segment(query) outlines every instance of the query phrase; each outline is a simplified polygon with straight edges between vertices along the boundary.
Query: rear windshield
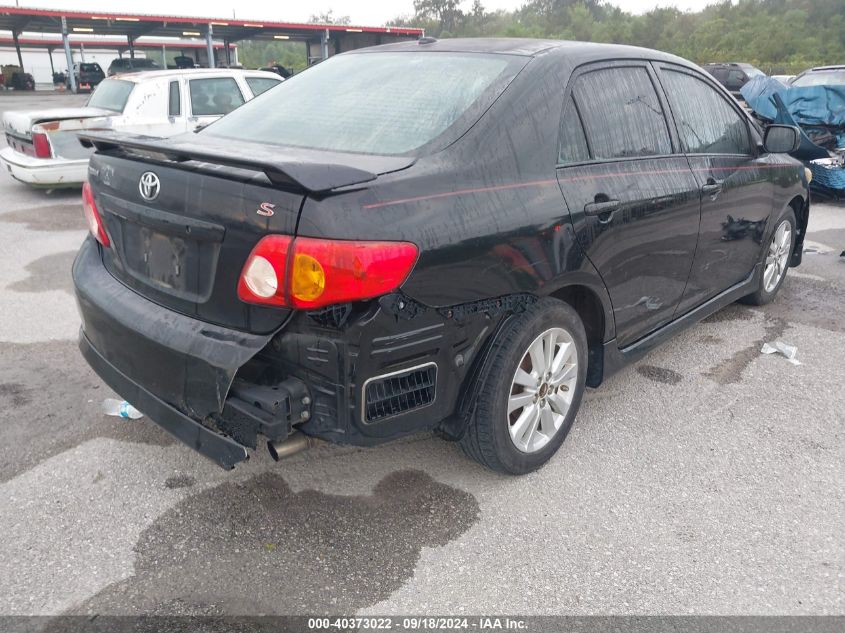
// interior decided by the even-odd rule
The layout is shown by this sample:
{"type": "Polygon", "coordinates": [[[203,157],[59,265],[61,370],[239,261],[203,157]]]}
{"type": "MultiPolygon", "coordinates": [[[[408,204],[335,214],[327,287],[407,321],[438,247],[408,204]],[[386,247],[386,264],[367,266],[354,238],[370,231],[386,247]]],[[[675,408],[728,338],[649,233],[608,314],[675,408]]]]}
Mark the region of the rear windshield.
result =
{"type": "Polygon", "coordinates": [[[845,85],[845,69],[841,70],[817,71],[810,72],[797,78],[792,82],[791,86],[803,87],[827,85],[845,85]]]}
{"type": "Polygon", "coordinates": [[[135,85],[133,82],[116,79],[106,79],[99,84],[90,98],[87,104],[88,106],[100,108],[117,112],[123,112],[129,97],[135,85]]]}
{"type": "Polygon", "coordinates": [[[326,150],[378,154],[404,154],[429,143],[452,126],[468,129],[526,62],[524,58],[502,55],[444,53],[389,52],[339,55],[290,78],[259,99],[252,101],[205,129],[202,133],[243,140],[326,150]]]}
{"type": "Polygon", "coordinates": [[[133,59],[130,63],[133,68],[159,68],[159,64],[157,64],[154,60],[146,59],[133,59]]]}
{"type": "Polygon", "coordinates": [[[81,71],[88,72],[101,72],[101,67],[96,63],[81,63],[80,66],[81,71]]]}

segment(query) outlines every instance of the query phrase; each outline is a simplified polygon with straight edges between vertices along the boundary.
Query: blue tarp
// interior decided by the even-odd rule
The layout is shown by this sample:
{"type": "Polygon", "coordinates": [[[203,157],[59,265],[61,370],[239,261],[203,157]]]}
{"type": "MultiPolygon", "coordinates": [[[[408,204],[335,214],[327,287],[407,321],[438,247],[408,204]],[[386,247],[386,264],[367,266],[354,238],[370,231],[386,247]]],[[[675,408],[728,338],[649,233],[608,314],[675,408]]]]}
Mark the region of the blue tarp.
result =
{"type": "Polygon", "coordinates": [[[773,123],[797,126],[801,129],[801,146],[792,155],[805,162],[813,174],[812,188],[839,197],[845,189],[845,170],[829,150],[817,143],[822,143],[830,149],[845,148],[845,85],[801,87],[791,87],[769,77],[756,77],[742,87],[741,93],[749,107],[762,118],[773,123]]]}
{"type": "Polygon", "coordinates": [[[741,94],[750,107],[762,117],[773,121],[778,113],[771,96],[778,94],[799,126],[830,126],[834,127],[845,126],[845,85],[833,85],[798,87],[787,87],[779,81],[769,77],[757,76],[742,87],[741,94]]]}

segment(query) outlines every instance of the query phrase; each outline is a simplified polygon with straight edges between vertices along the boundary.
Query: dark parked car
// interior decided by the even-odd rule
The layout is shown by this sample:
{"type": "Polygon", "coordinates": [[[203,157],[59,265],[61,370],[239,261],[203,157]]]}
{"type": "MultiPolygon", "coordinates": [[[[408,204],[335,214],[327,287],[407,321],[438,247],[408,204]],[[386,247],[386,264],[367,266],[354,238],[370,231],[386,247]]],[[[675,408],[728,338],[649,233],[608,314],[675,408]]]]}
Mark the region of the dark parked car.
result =
{"type": "MultiPolygon", "coordinates": [[[[105,79],[105,75],[102,69],[98,63],[78,63],[73,64],[73,71],[76,84],[76,92],[87,91],[91,91],[101,82],[105,79]]],[[[67,79],[67,85],[70,89],[70,83],[67,79]]]]}
{"type": "Polygon", "coordinates": [[[143,71],[160,70],[163,68],[158,63],[153,60],[145,58],[117,58],[112,61],[108,68],[107,74],[110,76],[121,73],[139,72],[143,71]]]}
{"type": "Polygon", "coordinates": [[[741,98],[740,89],[753,78],[757,76],[765,76],[765,73],[750,64],[744,63],[714,63],[704,65],[703,68],[732,93],[735,98],[741,98]]]}
{"type": "Polygon", "coordinates": [[[460,442],[467,454],[496,471],[526,474],[553,456],[571,427],[585,390],[669,337],[737,299],[761,306],[775,298],[789,267],[799,265],[810,206],[805,169],[787,154],[798,142],[797,128],[773,125],[764,132],[708,74],[681,58],[643,49],[556,41],[455,39],[395,44],[338,55],[292,78],[190,137],[162,140],[91,131],[84,142],[96,145],[82,199],[91,231],[74,264],[73,276],[83,324],[79,347],[103,380],[162,427],[227,468],[243,460],[263,435],[274,455],[286,455],[315,438],[367,446],[426,429],[460,442]]]}

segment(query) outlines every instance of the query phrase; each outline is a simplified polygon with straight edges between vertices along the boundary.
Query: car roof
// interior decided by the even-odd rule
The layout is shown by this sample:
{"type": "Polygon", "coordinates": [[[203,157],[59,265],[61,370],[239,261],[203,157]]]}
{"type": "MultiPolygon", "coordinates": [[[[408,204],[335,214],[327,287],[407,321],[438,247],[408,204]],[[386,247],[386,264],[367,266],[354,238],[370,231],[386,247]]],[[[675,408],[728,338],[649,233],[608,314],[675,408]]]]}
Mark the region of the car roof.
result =
{"type": "Polygon", "coordinates": [[[757,68],[753,64],[740,62],[714,62],[703,65],[704,68],[711,67],[722,67],[745,68],[757,68]]]}
{"type": "Polygon", "coordinates": [[[396,51],[489,53],[527,56],[531,57],[548,54],[567,55],[577,55],[580,61],[611,59],[655,59],[683,63],[689,65],[688,61],[673,55],[650,49],[624,45],[574,41],[521,38],[452,38],[436,40],[432,37],[414,41],[408,41],[354,50],[343,54],[367,53],[396,51]]]}
{"type": "Polygon", "coordinates": [[[119,73],[111,77],[129,81],[138,82],[163,78],[177,78],[186,76],[193,77],[204,77],[208,78],[232,76],[267,77],[281,80],[281,77],[275,73],[256,70],[236,69],[170,69],[166,70],[161,70],[138,72],[119,73]]]}

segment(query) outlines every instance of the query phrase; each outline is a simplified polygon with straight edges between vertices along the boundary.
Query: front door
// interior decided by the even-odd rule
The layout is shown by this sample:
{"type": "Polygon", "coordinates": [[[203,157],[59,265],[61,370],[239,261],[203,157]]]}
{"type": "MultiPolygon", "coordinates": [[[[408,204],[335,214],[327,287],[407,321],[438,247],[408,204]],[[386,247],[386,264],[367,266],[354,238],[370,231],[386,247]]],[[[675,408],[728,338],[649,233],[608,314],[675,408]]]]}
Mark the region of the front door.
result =
{"type": "Polygon", "coordinates": [[[687,289],[678,310],[679,315],[692,309],[726,289],[747,279],[760,257],[763,233],[772,208],[774,189],[769,171],[773,166],[764,155],[759,155],[747,118],[731,100],[706,77],[692,70],[669,64],[660,64],[659,77],[665,90],[677,127],[682,145],[702,193],[701,227],[699,242],[687,289]]]}
{"type": "Polygon", "coordinates": [[[654,72],[647,63],[619,62],[596,69],[588,68],[576,76],[571,83],[562,120],[558,180],[582,248],[600,274],[611,297],[619,347],[625,347],[670,321],[684,292],[696,249],[700,214],[700,189],[683,154],[673,152],[678,140],[665,119],[665,104],[658,94],[654,72]]]}

